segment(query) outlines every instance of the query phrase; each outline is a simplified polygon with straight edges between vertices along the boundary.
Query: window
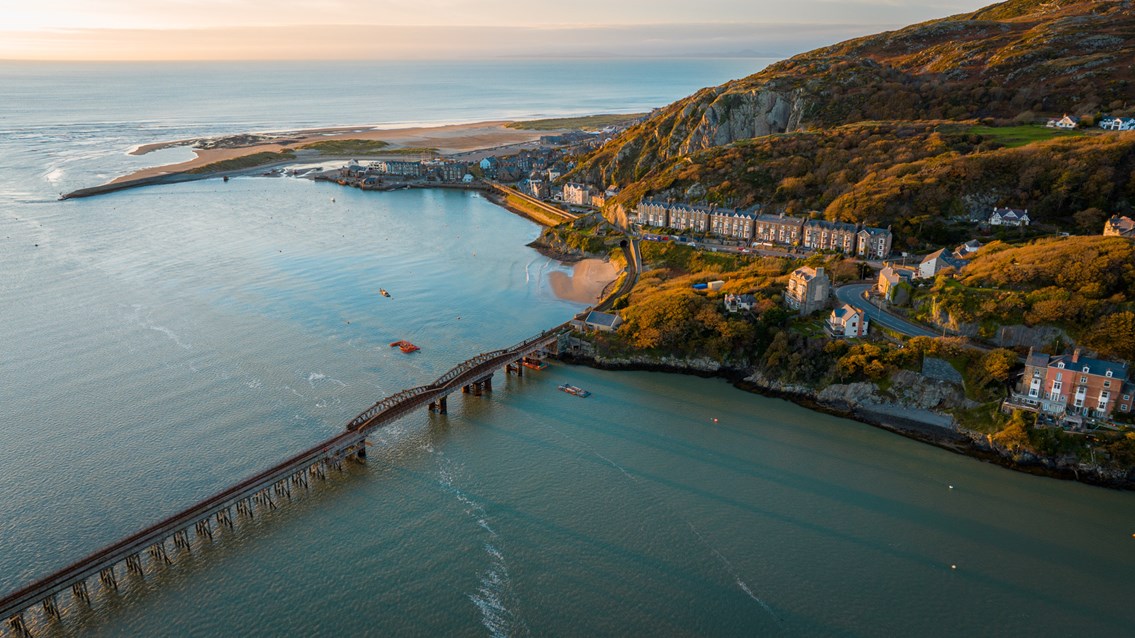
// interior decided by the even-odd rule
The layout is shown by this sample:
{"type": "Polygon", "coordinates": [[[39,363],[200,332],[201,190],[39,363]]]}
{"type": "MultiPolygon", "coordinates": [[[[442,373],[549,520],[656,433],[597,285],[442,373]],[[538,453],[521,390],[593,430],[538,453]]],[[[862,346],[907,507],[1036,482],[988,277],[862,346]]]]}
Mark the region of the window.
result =
{"type": "Polygon", "coordinates": [[[1125,412],[1129,411],[1129,405],[1127,404],[1122,404],[1121,406],[1121,410],[1125,412]]]}
{"type": "Polygon", "coordinates": [[[1087,378],[1086,376],[1082,376],[1080,380],[1080,383],[1087,383],[1087,378]]]}
{"type": "Polygon", "coordinates": [[[1111,376],[1112,378],[1113,374],[1111,370],[1107,370],[1105,374],[1105,376],[1110,378],[1111,376]]]}
{"type": "Polygon", "coordinates": [[[1057,364],[1057,366],[1058,368],[1063,369],[1065,366],[1063,362],[1061,362],[1057,364]]]}
{"type": "Polygon", "coordinates": [[[1090,367],[1088,366],[1084,366],[1082,370],[1082,371],[1086,373],[1090,371],[1090,367]]]}
{"type": "Polygon", "coordinates": [[[1129,401],[1131,397],[1129,397],[1131,396],[1126,394],[1122,396],[1124,401],[1129,401]]]}
{"type": "Polygon", "coordinates": [[[1103,385],[1103,387],[1108,388],[1110,387],[1110,381],[1105,381],[1103,385]]]}

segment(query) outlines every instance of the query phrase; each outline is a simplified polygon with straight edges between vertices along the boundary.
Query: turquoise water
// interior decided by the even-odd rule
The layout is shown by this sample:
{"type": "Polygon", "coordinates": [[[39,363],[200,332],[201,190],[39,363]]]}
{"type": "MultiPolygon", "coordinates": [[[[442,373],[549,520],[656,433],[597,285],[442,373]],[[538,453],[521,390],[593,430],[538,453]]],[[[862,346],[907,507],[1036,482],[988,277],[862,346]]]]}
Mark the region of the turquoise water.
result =
{"type": "MultiPolygon", "coordinates": [[[[1132,495],[1013,473],[854,423],[734,390],[721,381],[557,366],[519,378],[497,376],[491,397],[452,397],[449,416],[415,413],[373,438],[370,458],[283,507],[204,544],[141,581],[122,577],[123,594],[99,598],[92,611],[68,604],[63,624],[36,624],[36,635],[852,635],[1129,635],[1135,615],[1124,601],[1135,591],[1135,518],[1132,495]],[[593,391],[585,400],[555,390],[565,381],[593,391]]],[[[563,267],[524,247],[540,229],[473,194],[444,191],[368,193],[295,179],[245,178],[139,189],[84,200],[54,201],[55,191],[87,186],[155,160],[124,155],[133,144],[213,132],[376,121],[492,119],[514,111],[538,115],[574,114],[584,86],[618,86],[584,96],[597,111],[640,110],[682,96],[698,76],[708,85],[741,74],[736,61],[698,63],[601,63],[565,76],[563,62],[385,68],[389,81],[359,86],[320,67],[0,67],[0,118],[0,533],[0,590],[9,591],[341,430],[346,421],[381,397],[430,380],[472,354],[508,345],[567,318],[581,306],[554,298],[546,275],[563,267]],[[295,104],[256,108],[286,87],[295,87],[295,104]],[[217,83],[206,100],[185,87],[192,78],[217,83]],[[387,344],[404,337],[424,349],[407,357],[387,344]],[[384,114],[357,118],[370,99],[386,100],[384,114]],[[514,87],[506,105],[493,106],[494,88],[514,87]],[[456,82],[460,73],[481,80],[474,88],[456,82]],[[67,88],[89,99],[60,101],[67,88]]]]}

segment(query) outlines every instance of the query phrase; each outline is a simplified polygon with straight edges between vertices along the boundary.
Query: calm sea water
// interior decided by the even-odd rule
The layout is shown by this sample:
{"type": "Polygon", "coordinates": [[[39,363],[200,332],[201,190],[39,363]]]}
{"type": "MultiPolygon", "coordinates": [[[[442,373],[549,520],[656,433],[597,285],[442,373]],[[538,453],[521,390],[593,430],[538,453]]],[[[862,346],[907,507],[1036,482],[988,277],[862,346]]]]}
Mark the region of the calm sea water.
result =
{"type": "MultiPolygon", "coordinates": [[[[580,306],[554,298],[546,274],[561,267],[524,246],[540,229],[470,193],[420,191],[377,194],[291,179],[241,178],[142,189],[58,203],[56,193],[103,181],[139,166],[182,159],[184,149],[138,158],[124,154],[136,144],[200,135],[333,124],[435,122],[643,110],[760,67],[762,61],[702,61],[293,65],[0,65],[0,590],[11,590],[338,431],[347,420],[382,396],[431,380],[463,358],[520,340],[573,314],[580,306]],[[387,345],[403,337],[424,347],[409,357],[387,345]]],[[[141,580],[123,578],[123,594],[99,597],[92,611],[69,605],[62,624],[36,625],[37,635],[852,635],[1130,635],[1135,615],[1125,601],[1135,592],[1135,502],[1132,495],[1012,473],[858,424],[734,390],[722,382],[643,373],[610,373],[556,365],[520,379],[498,377],[491,397],[453,397],[448,417],[416,413],[375,436],[369,459],[270,515],[261,516],[141,580]],[[582,400],[554,390],[565,381],[595,393],[582,400]]]]}

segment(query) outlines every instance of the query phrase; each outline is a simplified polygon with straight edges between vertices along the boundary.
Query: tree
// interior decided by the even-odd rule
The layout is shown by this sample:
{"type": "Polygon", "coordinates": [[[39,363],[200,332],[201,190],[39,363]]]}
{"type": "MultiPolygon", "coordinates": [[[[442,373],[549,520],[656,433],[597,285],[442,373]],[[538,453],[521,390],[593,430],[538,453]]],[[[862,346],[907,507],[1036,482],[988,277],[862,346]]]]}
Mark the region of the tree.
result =
{"type": "Polygon", "coordinates": [[[1006,383],[1010,378],[1011,371],[1017,362],[1017,356],[1013,351],[1003,348],[997,348],[985,354],[982,359],[982,369],[984,373],[990,380],[1002,383],[1006,383]]]}
{"type": "Polygon", "coordinates": [[[1078,229],[1086,234],[1099,234],[1102,230],[1103,225],[1108,217],[1107,213],[1097,208],[1092,207],[1073,214],[1073,219],[1078,229]]]}

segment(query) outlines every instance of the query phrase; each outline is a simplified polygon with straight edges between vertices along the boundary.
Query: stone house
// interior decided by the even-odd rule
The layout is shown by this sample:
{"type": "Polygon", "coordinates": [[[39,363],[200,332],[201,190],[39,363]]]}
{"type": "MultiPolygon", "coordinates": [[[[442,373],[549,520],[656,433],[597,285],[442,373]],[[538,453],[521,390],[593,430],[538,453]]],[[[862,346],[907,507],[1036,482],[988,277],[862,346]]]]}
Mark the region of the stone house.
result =
{"type": "Polygon", "coordinates": [[[807,220],[803,226],[803,247],[815,250],[829,250],[841,252],[848,254],[856,254],[858,246],[858,227],[854,224],[822,220],[807,220]]]}
{"type": "Polygon", "coordinates": [[[883,229],[863,226],[857,233],[857,241],[856,256],[865,259],[884,259],[890,255],[892,247],[893,236],[890,227],[883,229]]]}
{"type": "Polygon", "coordinates": [[[918,278],[928,279],[934,277],[943,270],[950,268],[960,271],[966,264],[964,260],[958,258],[944,248],[928,255],[923,259],[918,268],[918,278]]]}
{"type": "Polygon", "coordinates": [[[816,268],[805,266],[795,270],[790,276],[785,297],[785,301],[788,307],[796,311],[801,315],[807,315],[826,307],[831,290],[830,280],[822,267],[816,268]]]}
{"type": "Polygon", "coordinates": [[[752,238],[754,230],[754,217],[752,213],[743,212],[733,209],[715,209],[710,215],[710,232],[718,236],[741,240],[747,243],[752,238]]]}
{"type": "Polygon", "coordinates": [[[902,299],[896,299],[896,294],[901,284],[905,283],[909,284],[914,279],[917,272],[914,268],[903,266],[896,266],[892,264],[887,264],[880,272],[876,288],[879,295],[883,297],[889,302],[902,302],[902,299]]]}
{"type": "Polygon", "coordinates": [[[753,240],[762,243],[785,246],[794,246],[800,244],[804,220],[794,217],[787,216],[782,213],[781,215],[761,214],[755,218],[753,240]]]}

